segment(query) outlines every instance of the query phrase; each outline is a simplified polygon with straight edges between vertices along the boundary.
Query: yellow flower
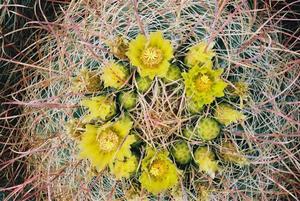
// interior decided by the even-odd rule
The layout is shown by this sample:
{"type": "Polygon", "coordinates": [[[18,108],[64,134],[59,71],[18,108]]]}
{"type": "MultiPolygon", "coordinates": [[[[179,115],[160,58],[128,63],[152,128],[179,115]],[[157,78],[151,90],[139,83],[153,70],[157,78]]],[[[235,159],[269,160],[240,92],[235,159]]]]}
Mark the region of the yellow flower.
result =
{"type": "Polygon", "coordinates": [[[90,113],[85,116],[83,120],[83,122],[88,122],[92,120],[99,119],[103,121],[107,120],[113,116],[116,112],[116,106],[114,101],[112,97],[100,96],[96,96],[98,97],[93,97],[89,99],[82,100],[81,102],[82,106],[84,106],[88,108],[90,113]]]}
{"type": "Polygon", "coordinates": [[[226,126],[230,125],[232,123],[237,123],[238,121],[245,120],[245,115],[239,111],[235,110],[234,108],[227,104],[222,104],[218,105],[216,110],[215,111],[214,115],[215,117],[218,121],[226,126]]]}
{"type": "Polygon", "coordinates": [[[245,99],[249,94],[249,88],[247,83],[245,82],[240,81],[235,83],[234,84],[234,89],[232,89],[232,93],[233,95],[241,97],[243,99],[245,99]]]}
{"type": "Polygon", "coordinates": [[[231,86],[229,89],[230,94],[236,97],[239,97],[240,101],[240,108],[243,108],[244,104],[244,101],[248,99],[249,97],[249,87],[247,83],[242,81],[239,81],[234,83],[234,87],[231,86]]]}
{"type": "Polygon", "coordinates": [[[215,53],[212,49],[213,44],[208,45],[208,44],[204,42],[201,42],[189,48],[189,50],[185,58],[185,63],[189,66],[202,65],[206,63],[206,62],[210,62],[215,55],[215,53]]]}
{"type": "Polygon", "coordinates": [[[107,165],[111,165],[115,159],[122,160],[126,157],[131,157],[131,152],[130,147],[136,140],[134,135],[128,135],[132,126],[132,121],[127,117],[121,117],[118,121],[114,122],[109,122],[99,127],[93,125],[87,124],[86,127],[86,131],[83,133],[81,141],[79,143],[80,153],[80,157],[89,159],[92,165],[95,166],[98,171],[102,171],[107,165]]]}
{"type": "Polygon", "coordinates": [[[120,89],[126,82],[128,79],[129,74],[128,73],[127,69],[123,66],[119,64],[115,63],[109,63],[109,64],[103,67],[102,72],[101,79],[102,79],[104,83],[104,87],[111,87],[116,89],[120,89]]]}
{"type": "Polygon", "coordinates": [[[214,139],[218,136],[220,132],[220,128],[218,124],[214,119],[210,118],[202,118],[197,126],[197,133],[200,138],[204,140],[209,141],[214,139]]]}
{"type": "Polygon", "coordinates": [[[176,167],[170,160],[168,157],[168,152],[164,151],[158,152],[148,147],[147,152],[147,153],[145,157],[142,161],[142,172],[140,178],[139,176],[139,181],[140,181],[143,188],[154,194],[157,194],[173,187],[178,183],[178,175],[176,167]]]}
{"type": "Polygon", "coordinates": [[[185,85],[186,91],[186,95],[191,103],[195,109],[200,110],[204,105],[212,103],[216,97],[221,97],[225,95],[223,91],[227,85],[220,77],[224,69],[220,69],[214,70],[212,68],[212,63],[210,62],[200,67],[196,65],[187,72],[182,73],[185,85]]]}
{"type": "Polygon", "coordinates": [[[122,159],[118,159],[118,158],[110,165],[110,169],[112,173],[117,179],[126,178],[128,179],[133,173],[137,171],[138,163],[138,162],[137,158],[133,155],[132,155],[128,157],[127,156],[122,159]]]}
{"type": "Polygon", "coordinates": [[[231,162],[236,164],[240,166],[250,165],[248,160],[238,149],[233,143],[228,141],[226,143],[225,141],[221,143],[220,154],[225,161],[231,162]]]}
{"type": "Polygon", "coordinates": [[[218,163],[215,159],[215,155],[214,154],[207,146],[202,146],[204,147],[200,147],[195,151],[194,155],[195,161],[199,166],[200,171],[202,171],[209,175],[212,178],[214,178],[216,173],[220,168],[219,169],[218,163]]]}
{"type": "Polygon", "coordinates": [[[127,59],[126,53],[128,49],[128,41],[123,37],[119,36],[107,42],[107,43],[113,55],[120,59],[127,59]]]}
{"type": "Polygon", "coordinates": [[[101,88],[101,80],[99,75],[92,71],[90,71],[84,68],[85,69],[82,69],[76,77],[72,79],[71,84],[72,82],[72,91],[76,93],[79,92],[85,92],[83,91],[91,92],[95,92],[100,90],[101,88]]]}
{"type": "Polygon", "coordinates": [[[146,36],[140,34],[133,40],[129,44],[129,48],[126,54],[130,60],[133,65],[137,67],[139,73],[143,78],[149,76],[151,80],[156,76],[161,77],[165,77],[168,71],[170,65],[169,61],[173,56],[173,49],[170,41],[163,38],[163,35],[160,31],[150,33],[150,37],[146,39],[146,36]]]}

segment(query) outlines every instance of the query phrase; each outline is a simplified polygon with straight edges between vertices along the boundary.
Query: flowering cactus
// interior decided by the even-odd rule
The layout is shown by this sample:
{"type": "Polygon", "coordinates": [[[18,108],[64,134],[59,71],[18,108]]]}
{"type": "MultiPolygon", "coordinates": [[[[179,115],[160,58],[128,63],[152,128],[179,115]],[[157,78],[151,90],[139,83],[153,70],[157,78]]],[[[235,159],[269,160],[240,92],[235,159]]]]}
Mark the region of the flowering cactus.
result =
{"type": "MultiPolygon", "coordinates": [[[[28,181],[33,181],[32,187],[38,186],[40,191],[32,191],[39,201],[46,196],[55,200],[125,200],[134,199],[169,200],[195,200],[199,199],[226,200],[259,200],[266,197],[271,200],[290,200],[300,197],[296,183],[299,170],[297,158],[299,116],[297,112],[298,94],[297,55],[279,38],[284,29],[275,29],[281,16],[276,13],[269,18],[269,5],[260,10],[252,1],[156,1],[72,1],[68,8],[62,8],[64,16],[54,23],[43,24],[42,28],[51,27],[50,36],[34,44],[38,45],[28,64],[24,63],[24,74],[20,82],[24,85],[30,84],[12,97],[21,99],[12,103],[24,106],[21,130],[26,139],[20,143],[11,143],[18,146],[30,147],[30,151],[20,152],[21,157],[31,153],[30,158],[28,181]],[[52,191],[45,191],[45,186],[52,191]]],[[[25,191],[25,196],[16,199],[28,199],[30,194],[25,191]]]]}

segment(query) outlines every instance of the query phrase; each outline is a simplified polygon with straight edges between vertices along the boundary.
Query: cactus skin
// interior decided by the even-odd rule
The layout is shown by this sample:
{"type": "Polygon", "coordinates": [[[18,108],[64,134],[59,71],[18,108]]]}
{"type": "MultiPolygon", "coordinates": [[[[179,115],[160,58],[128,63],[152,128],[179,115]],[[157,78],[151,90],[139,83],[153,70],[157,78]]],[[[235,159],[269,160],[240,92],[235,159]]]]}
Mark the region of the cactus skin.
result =
{"type": "MultiPolygon", "coordinates": [[[[37,107],[24,107],[25,120],[20,121],[29,145],[25,144],[26,148],[39,150],[41,144],[46,145],[43,154],[33,154],[35,167],[27,168],[34,171],[27,175],[52,175],[61,172],[53,182],[49,183],[53,196],[71,194],[82,200],[89,199],[100,200],[107,196],[115,183],[108,171],[103,171],[95,184],[95,191],[87,191],[81,187],[82,182],[87,184],[91,182],[86,176],[86,163],[81,163],[75,167],[74,158],[77,149],[76,142],[71,141],[62,130],[65,126],[64,121],[73,115],[69,109],[75,106],[85,96],[86,90],[79,94],[68,94],[70,87],[70,75],[86,67],[90,70],[96,70],[99,75],[104,64],[112,60],[127,66],[132,76],[139,74],[133,66],[128,64],[128,60],[119,61],[104,42],[121,35],[128,42],[141,33],[148,34],[157,30],[162,30],[165,37],[171,40],[174,48],[174,59],[170,62],[177,65],[183,71],[189,71],[194,66],[187,66],[181,61],[190,47],[201,41],[206,41],[213,45],[216,55],[213,61],[213,69],[224,69],[221,79],[228,84],[241,80],[249,85],[249,96],[243,108],[248,118],[242,126],[233,125],[225,128],[226,139],[243,140],[243,151],[259,165],[251,164],[251,168],[242,168],[224,162],[226,170],[217,181],[211,182],[217,189],[212,195],[212,200],[221,200],[240,199],[246,197],[256,200],[266,197],[271,200],[291,200],[291,196],[300,197],[297,188],[295,175],[300,171],[295,159],[297,155],[299,119],[297,108],[299,87],[297,80],[299,74],[296,60],[300,54],[294,54],[287,45],[281,45],[280,36],[283,30],[278,31],[275,26],[281,24],[276,20],[267,20],[269,5],[259,10],[253,3],[228,1],[186,1],[179,5],[178,1],[137,1],[136,9],[129,1],[98,1],[92,0],[87,3],[83,1],[72,1],[72,5],[65,11],[67,15],[59,20],[60,25],[58,29],[55,22],[41,28],[54,27],[49,32],[52,36],[46,36],[46,45],[41,47],[37,41],[37,48],[29,48],[35,51],[33,57],[37,56],[41,68],[30,69],[30,73],[25,72],[20,82],[26,91],[20,90],[23,103],[27,104],[34,100],[46,100],[37,103],[37,107]],[[56,100],[59,96],[59,108],[48,108],[48,101],[56,100]],[[47,139],[46,143],[36,143],[40,136],[47,139]],[[70,150],[52,148],[57,146],[70,148],[70,150]],[[242,134],[242,139],[236,139],[237,135],[242,134]],[[258,187],[269,191],[257,191],[258,187]],[[234,6],[234,13],[228,8],[234,6]],[[32,129],[32,124],[37,127],[32,129]],[[233,17],[229,21],[228,16],[233,17]],[[241,132],[240,128],[246,130],[241,132]],[[35,71],[32,75],[31,70],[35,71]]],[[[187,99],[177,94],[169,96],[174,91],[183,92],[184,79],[169,84],[157,78],[153,80],[146,78],[145,91],[139,93],[139,99],[145,98],[145,103],[152,102],[141,106],[142,110],[137,110],[140,106],[130,111],[137,127],[152,126],[139,132],[148,145],[153,143],[159,148],[169,147],[173,142],[168,141],[171,137],[164,141],[159,141],[160,138],[151,139],[158,133],[163,134],[176,132],[180,133],[188,125],[194,125],[194,119],[207,114],[207,108],[213,108],[221,102],[228,102],[234,109],[241,108],[238,95],[244,95],[242,90],[233,96],[225,90],[225,97],[217,98],[211,106],[205,105],[202,110],[189,103],[187,99]],[[150,110],[154,117],[163,117],[156,120],[143,118],[150,110]],[[162,122],[167,122],[166,127],[161,127],[162,122]]],[[[188,200],[194,200],[194,183],[202,179],[201,173],[193,175],[187,170],[182,176],[183,180],[181,187],[188,200]]],[[[129,182],[118,182],[114,192],[119,195],[127,189],[129,182]]],[[[130,77],[122,90],[134,89],[138,86],[135,79],[130,77]]],[[[201,144],[211,144],[216,148],[221,146],[218,139],[201,144]]],[[[46,186],[43,182],[50,179],[42,178],[31,186],[46,186]]],[[[113,97],[121,91],[107,87],[103,92],[113,92],[113,97]]],[[[168,191],[157,199],[167,199],[168,191]]],[[[35,194],[44,197],[44,188],[40,188],[43,193],[35,194]]],[[[190,143],[200,143],[192,138],[190,143]]],[[[198,135],[195,127],[192,135],[198,135]]],[[[95,124],[103,123],[96,118],[95,124]]],[[[114,120],[118,113],[108,119],[114,120]]],[[[57,200],[64,200],[59,197],[52,197],[57,200]]],[[[206,81],[205,75],[201,80],[206,81]]],[[[275,16],[278,20],[282,16],[275,16]]]]}

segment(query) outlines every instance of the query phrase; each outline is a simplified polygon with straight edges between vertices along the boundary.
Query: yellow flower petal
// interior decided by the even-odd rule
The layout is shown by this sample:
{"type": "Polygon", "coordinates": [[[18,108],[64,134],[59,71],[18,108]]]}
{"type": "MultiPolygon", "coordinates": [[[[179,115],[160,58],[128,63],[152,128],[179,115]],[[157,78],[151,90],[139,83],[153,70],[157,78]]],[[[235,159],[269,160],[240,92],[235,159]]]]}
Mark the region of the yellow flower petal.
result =
{"type": "Polygon", "coordinates": [[[176,167],[170,160],[168,157],[168,153],[166,152],[157,152],[150,148],[148,148],[147,153],[145,157],[142,162],[142,172],[140,178],[139,176],[139,180],[141,183],[142,187],[146,189],[148,191],[154,194],[157,194],[173,187],[178,183],[178,173],[176,167]]]}
{"type": "Polygon", "coordinates": [[[110,162],[112,155],[113,154],[106,154],[101,152],[99,148],[99,146],[96,139],[97,137],[97,129],[99,129],[95,126],[91,125],[87,124],[89,125],[86,125],[86,130],[82,137],[81,141],[79,142],[80,154],[79,153],[80,158],[87,158],[91,162],[93,166],[95,166],[98,171],[100,171],[104,169],[106,165],[110,162]]]}
{"type": "Polygon", "coordinates": [[[99,119],[104,121],[109,119],[110,118],[114,115],[115,115],[116,110],[116,106],[114,101],[112,97],[101,96],[97,96],[89,99],[85,99],[81,101],[81,105],[87,107],[89,111],[89,114],[88,114],[84,117],[83,122],[88,122],[95,119],[99,119]]]}
{"type": "Polygon", "coordinates": [[[186,95],[194,110],[200,110],[204,105],[212,103],[216,97],[220,97],[224,96],[224,90],[227,85],[224,81],[220,79],[220,75],[223,71],[219,69],[217,70],[212,70],[210,61],[204,65],[200,67],[196,65],[187,72],[181,73],[184,80],[186,91],[186,95]]]}
{"type": "Polygon", "coordinates": [[[164,55],[164,57],[171,59],[173,56],[173,51],[171,42],[169,40],[165,40],[163,37],[163,36],[162,32],[156,31],[158,32],[154,32],[150,33],[150,46],[159,47],[157,48],[161,49],[164,55]]]}
{"type": "Polygon", "coordinates": [[[185,63],[189,66],[202,65],[209,61],[215,56],[215,52],[212,49],[212,43],[210,46],[206,43],[205,42],[201,42],[189,48],[189,50],[185,58],[185,63]]]}
{"type": "Polygon", "coordinates": [[[130,128],[131,130],[133,123],[129,116],[125,116],[121,118],[121,119],[114,123],[113,128],[118,132],[120,136],[124,137],[129,134],[130,128]]]}
{"type": "Polygon", "coordinates": [[[120,89],[126,82],[128,78],[128,74],[127,69],[123,66],[119,64],[115,63],[111,63],[103,67],[102,72],[101,79],[103,80],[105,88],[106,87],[112,87],[116,89],[120,89]]]}
{"type": "Polygon", "coordinates": [[[125,156],[126,157],[131,156],[130,146],[136,141],[135,136],[130,135],[125,138],[129,132],[131,128],[132,124],[123,118],[115,122],[109,122],[99,127],[94,126],[90,124],[86,125],[86,130],[83,134],[81,139],[79,143],[80,152],[79,156],[82,158],[87,158],[95,168],[99,171],[103,170],[107,165],[111,165],[115,159],[123,160],[125,156]]]}
{"type": "Polygon", "coordinates": [[[130,149],[132,144],[136,142],[137,141],[136,136],[132,135],[128,135],[125,139],[125,141],[123,142],[121,147],[119,147],[118,151],[115,156],[118,159],[123,160],[125,156],[126,157],[130,157],[131,155],[131,151],[130,149]]]}
{"type": "Polygon", "coordinates": [[[162,32],[155,32],[150,34],[149,38],[139,34],[136,39],[132,40],[129,44],[129,48],[127,53],[126,53],[132,65],[136,66],[140,75],[143,77],[148,77],[152,79],[156,76],[161,77],[165,77],[168,71],[169,65],[170,67],[169,61],[173,56],[173,49],[170,41],[164,39],[162,32]]]}
{"type": "Polygon", "coordinates": [[[117,159],[110,165],[110,169],[112,173],[117,179],[126,178],[128,179],[137,169],[138,165],[138,161],[136,157],[133,155],[132,155],[128,157],[124,157],[123,159],[117,159]]]}
{"type": "Polygon", "coordinates": [[[200,147],[195,151],[194,156],[196,162],[199,166],[200,171],[202,171],[209,175],[210,177],[214,178],[217,171],[219,171],[220,167],[219,169],[218,163],[215,159],[215,156],[213,152],[206,146],[202,147],[200,147]]]}
{"type": "Polygon", "coordinates": [[[215,117],[218,121],[226,126],[227,126],[233,123],[237,123],[239,121],[245,120],[246,118],[247,117],[240,112],[241,111],[236,110],[231,106],[227,104],[222,104],[218,105],[216,110],[215,111],[214,115],[215,117]]]}

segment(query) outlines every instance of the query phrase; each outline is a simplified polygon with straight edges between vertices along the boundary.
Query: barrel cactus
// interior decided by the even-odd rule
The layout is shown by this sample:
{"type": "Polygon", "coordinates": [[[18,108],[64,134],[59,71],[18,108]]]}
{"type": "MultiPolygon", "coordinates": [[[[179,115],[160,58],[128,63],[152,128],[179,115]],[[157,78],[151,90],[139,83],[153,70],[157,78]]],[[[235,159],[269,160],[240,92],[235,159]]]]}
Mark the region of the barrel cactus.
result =
{"type": "Polygon", "coordinates": [[[286,47],[281,39],[282,31],[274,21],[279,16],[268,16],[268,12],[258,9],[256,1],[175,1],[171,0],[137,1],[94,0],[86,1],[71,1],[56,22],[45,25],[51,32],[36,45],[40,47],[33,54],[40,60],[30,66],[35,69],[25,73],[28,85],[22,92],[25,119],[20,129],[26,133],[30,149],[28,164],[32,175],[38,175],[32,182],[41,200],[45,195],[56,200],[130,200],[140,198],[146,200],[201,200],[205,197],[212,200],[258,200],[262,198],[284,200],[300,196],[295,177],[299,174],[299,118],[299,73],[297,69],[299,54],[286,47]],[[174,195],[174,188],[180,189],[180,194],[174,195]],[[74,122],[80,122],[80,128],[74,126],[74,122]],[[236,158],[236,153],[243,153],[241,158],[236,158]],[[243,165],[237,165],[242,157],[243,165]],[[224,142],[235,142],[225,146],[224,142]]]}

